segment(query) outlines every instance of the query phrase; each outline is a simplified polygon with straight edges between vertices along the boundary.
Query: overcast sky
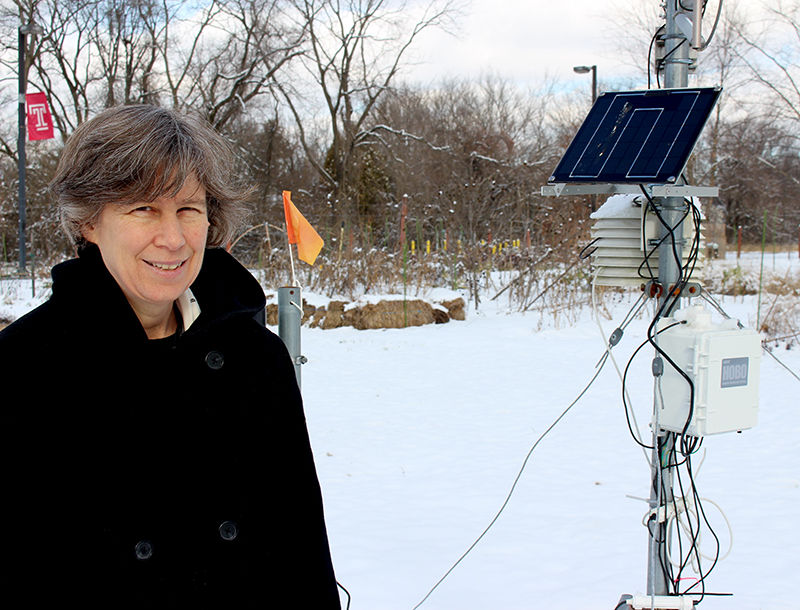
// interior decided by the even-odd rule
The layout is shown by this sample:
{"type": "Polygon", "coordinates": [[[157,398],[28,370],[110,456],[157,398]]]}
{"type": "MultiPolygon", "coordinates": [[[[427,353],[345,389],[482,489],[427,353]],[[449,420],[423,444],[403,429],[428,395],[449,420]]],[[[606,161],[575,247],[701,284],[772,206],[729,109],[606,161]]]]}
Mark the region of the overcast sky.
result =
{"type": "MultiPolygon", "coordinates": [[[[629,23],[635,11],[646,12],[648,18],[641,18],[648,23],[656,23],[661,0],[471,0],[459,19],[460,33],[456,36],[433,30],[425,32],[414,48],[414,59],[419,61],[404,74],[407,79],[423,83],[434,83],[446,77],[475,77],[490,71],[524,86],[536,86],[546,77],[558,80],[564,87],[586,88],[587,94],[591,91],[591,75],[574,74],[572,66],[596,64],[600,83],[609,89],[646,86],[646,67],[649,36],[641,26],[625,29],[617,25],[629,23]],[[635,46],[637,52],[625,54],[622,45],[635,46]]],[[[718,3],[709,3],[714,13],[704,19],[704,33],[710,28],[718,3]]]]}
{"type": "MultiPolygon", "coordinates": [[[[597,64],[600,81],[628,76],[635,72],[620,56],[619,48],[611,31],[613,15],[618,12],[619,0],[472,0],[470,9],[464,12],[459,20],[461,31],[457,37],[438,31],[429,31],[417,42],[415,57],[419,62],[410,72],[410,78],[424,82],[439,80],[444,77],[473,77],[491,71],[520,83],[534,85],[546,76],[561,80],[574,80],[576,87],[584,86],[590,91],[591,76],[573,73],[572,66],[597,64]]],[[[658,0],[650,0],[657,6],[658,0]]]]}

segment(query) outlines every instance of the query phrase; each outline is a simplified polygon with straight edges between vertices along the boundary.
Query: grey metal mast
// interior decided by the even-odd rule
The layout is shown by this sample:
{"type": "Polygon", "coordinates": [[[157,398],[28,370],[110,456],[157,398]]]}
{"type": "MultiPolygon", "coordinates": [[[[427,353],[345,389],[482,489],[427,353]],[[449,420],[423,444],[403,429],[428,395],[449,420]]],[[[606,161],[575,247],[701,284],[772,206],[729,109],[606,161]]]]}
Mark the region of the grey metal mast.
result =
{"type": "MultiPolygon", "coordinates": [[[[671,289],[679,283],[682,274],[683,226],[681,220],[686,210],[686,204],[683,197],[666,197],[653,199],[664,222],[660,228],[661,241],[658,254],[659,267],[658,280],[662,290],[659,300],[659,311],[669,297],[671,289]],[[680,255],[676,261],[675,250],[680,255]]],[[[686,88],[688,84],[690,42],[677,26],[676,17],[680,13],[677,0],[665,0],[666,22],[664,55],[665,59],[665,88],[686,88]]],[[[663,509],[664,514],[672,502],[672,469],[670,465],[674,448],[666,435],[655,425],[658,408],[654,403],[653,447],[650,503],[651,509],[663,509]]],[[[667,571],[665,567],[669,565],[668,548],[669,542],[666,521],[655,517],[649,524],[650,533],[649,540],[647,591],[648,595],[669,595],[669,584],[666,579],[667,571]]],[[[661,313],[666,316],[677,309],[677,298],[674,303],[661,313]]]]}

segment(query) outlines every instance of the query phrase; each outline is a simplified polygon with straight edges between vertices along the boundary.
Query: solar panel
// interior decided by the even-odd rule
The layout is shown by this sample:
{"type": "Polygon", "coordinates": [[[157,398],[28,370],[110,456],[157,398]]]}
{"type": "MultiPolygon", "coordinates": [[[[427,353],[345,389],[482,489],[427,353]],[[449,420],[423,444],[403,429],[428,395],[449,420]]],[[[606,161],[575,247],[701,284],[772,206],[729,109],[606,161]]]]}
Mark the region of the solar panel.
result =
{"type": "Polygon", "coordinates": [[[674,183],[681,174],[700,134],[720,93],[720,88],[695,88],[691,89],[669,89],[605,93],[599,96],[550,178],[550,183],[674,183]]]}

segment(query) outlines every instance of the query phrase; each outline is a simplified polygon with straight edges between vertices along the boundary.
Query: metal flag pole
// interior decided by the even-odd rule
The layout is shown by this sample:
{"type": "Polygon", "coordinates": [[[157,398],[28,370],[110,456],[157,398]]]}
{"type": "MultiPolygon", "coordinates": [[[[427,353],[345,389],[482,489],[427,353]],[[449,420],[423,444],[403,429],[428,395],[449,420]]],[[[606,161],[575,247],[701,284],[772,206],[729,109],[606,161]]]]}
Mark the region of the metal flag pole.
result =
{"type": "Polygon", "coordinates": [[[301,388],[301,367],[307,360],[301,353],[301,327],[303,311],[302,304],[301,288],[297,284],[291,243],[289,239],[289,231],[287,226],[287,243],[290,261],[292,286],[282,287],[278,289],[278,334],[285,344],[294,367],[297,384],[301,388]]]}
{"type": "Polygon", "coordinates": [[[301,353],[301,341],[302,303],[301,288],[296,286],[278,288],[278,333],[286,346],[294,367],[297,384],[301,388],[301,367],[307,360],[301,353]]]}

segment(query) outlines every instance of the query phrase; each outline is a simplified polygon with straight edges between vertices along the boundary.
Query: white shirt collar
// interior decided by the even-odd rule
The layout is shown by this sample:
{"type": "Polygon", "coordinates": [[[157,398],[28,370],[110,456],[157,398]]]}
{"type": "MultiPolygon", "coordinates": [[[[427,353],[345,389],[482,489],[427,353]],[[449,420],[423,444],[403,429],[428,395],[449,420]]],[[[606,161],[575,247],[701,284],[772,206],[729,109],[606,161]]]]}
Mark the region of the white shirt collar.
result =
{"type": "Polygon", "coordinates": [[[191,325],[200,315],[200,307],[195,296],[189,288],[177,299],[176,303],[182,317],[183,329],[184,333],[191,325]]]}

